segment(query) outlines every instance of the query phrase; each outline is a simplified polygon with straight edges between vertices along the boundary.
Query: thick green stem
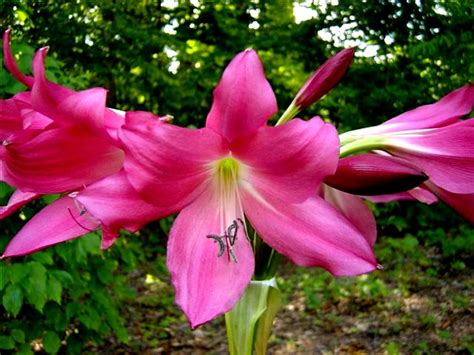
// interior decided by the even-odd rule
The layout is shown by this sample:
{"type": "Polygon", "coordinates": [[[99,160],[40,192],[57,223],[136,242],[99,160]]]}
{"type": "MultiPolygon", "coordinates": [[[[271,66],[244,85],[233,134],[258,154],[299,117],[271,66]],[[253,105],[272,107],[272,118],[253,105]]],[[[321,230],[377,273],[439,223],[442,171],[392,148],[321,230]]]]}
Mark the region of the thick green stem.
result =
{"type": "Polygon", "coordinates": [[[226,313],[225,317],[229,351],[231,355],[252,355],[255,351],[256,355],[265,354],[267,346],[268,338],[270,336],[272,324],[275,316],[280,306],[281,297],[274,278],[273,279],[258,281],[252,281],[241,298],[230,312],[226,313]]]}

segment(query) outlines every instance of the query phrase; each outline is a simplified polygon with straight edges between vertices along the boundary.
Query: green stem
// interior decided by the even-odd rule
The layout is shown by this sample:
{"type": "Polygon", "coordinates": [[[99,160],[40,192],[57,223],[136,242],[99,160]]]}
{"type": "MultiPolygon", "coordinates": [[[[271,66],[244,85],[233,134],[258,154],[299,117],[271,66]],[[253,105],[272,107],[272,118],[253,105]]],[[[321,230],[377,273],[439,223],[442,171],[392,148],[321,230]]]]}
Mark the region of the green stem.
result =
{"type": "Polygon", "coordinates": [[[343,158],[353,154],[365,152],[378,149],[383,149],[386,145],[381,138],[377,137],[365,137],[347,144],[341,146],[340,151],[340,158],[343,158]]]}
{"type": "Polygon", "coordinates": [[[287,122],[293,118],[300,112],[300,108],[295,105],[293,101],[279,119],[275,125],[276,126],[280,125],[287,122]]]}

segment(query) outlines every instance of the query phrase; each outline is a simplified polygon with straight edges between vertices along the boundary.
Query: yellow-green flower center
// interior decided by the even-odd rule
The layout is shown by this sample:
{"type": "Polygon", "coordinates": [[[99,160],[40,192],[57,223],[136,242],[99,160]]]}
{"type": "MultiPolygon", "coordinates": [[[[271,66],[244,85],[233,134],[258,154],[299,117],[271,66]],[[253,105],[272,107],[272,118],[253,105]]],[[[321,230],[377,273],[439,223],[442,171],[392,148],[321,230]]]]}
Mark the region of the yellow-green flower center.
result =
{"type": "Polygon", "coordinates": [[[216,162],[216,173],[217,179],[221,189],[225,191],[229,189],[235,188],[239,174],[240,167],[239,162],[235,159],[231,157],[227,157],[216,162]]]}

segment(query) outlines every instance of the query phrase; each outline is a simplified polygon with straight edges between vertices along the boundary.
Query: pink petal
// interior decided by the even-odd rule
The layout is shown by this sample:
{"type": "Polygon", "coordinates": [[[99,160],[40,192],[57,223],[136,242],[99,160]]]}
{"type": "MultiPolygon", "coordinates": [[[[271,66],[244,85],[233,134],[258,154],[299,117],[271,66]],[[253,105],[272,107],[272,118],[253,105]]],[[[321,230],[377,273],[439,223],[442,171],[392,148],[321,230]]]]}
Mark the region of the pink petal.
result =
{"type": "Polygon", "coordinates": [[[377,228],[375,219],[371,211],[361,198],[332,188],[327,185],[323,185],[323,196],[325,200],[342,213],[371,245],[372,247],[376,240],[377,232],[377,228]]]}
{"type": "Polygon", "coordinates": [[[31,109],[23,109],[22,111],[23,125],[23,129],[43,129],[50,125],[53,121],[47,117],[31,109]]]}
{"type": "Polygon", "coordinates": [[[104,123],[107,129],[116,130],[121,127],[124,123],[125,122],[124,118],[126,113],[122,111],[117,110],[108,108],[106,108],[104,112],[104,123]]]}
{"type": "Polygon", "coordinates": [[[58,114],[56,109],[63,100],[75,93],[73,90],[64,87],[51,82],[46,79],[44,63],[48,48],[45,47],[38,50],[33,57],[33,65],[32,63],[34,78],[34,83],[31,94],[31,99],[32,107],[37,111],[53,119],[66,119],[59,114],[58,114]]]}
{"type": "Polygon", "coordinates": [[[31,92],[23,92],[16,94],[13,98],[21,116],[22,124],[22,129],[41,129],[46,127],[53,122],[51,119],[41,114],[33,109],[31,103],[31,92]]]}
{"type": "Polygon", "coordinates": [[[143,225],[151,221],[159,219],[167,214],[165,211],[147,203],[140,198],[138,194],[132,187],[125,176],[125,171],[107,177],[86,187],[85,189],[79,192],[76,198],[85,208],[89,213],[102,222],[103,226],[110,232],[114,230],[126,229],[130,231],[136,231],[143,225]]]}
{"type": "Polygon", "coordinates": [[[0,142],[4,140],[8,137],[13,133],[22,129],[22,120],[21,113],[14,98],[6,100],[0,100],[0,142]]]}
{"type": "Polygon", "coordinates": [[[87,90],[81,91],[66,98],[59,104],[57,109],[59,114],[57,118],[67,124],[75,124],[87,126],[94,128],[100,129],[104,127],[104,119],[106,99],[107,91],[102,88],[93,88],[87,90]]]}
{"type": "Polygon", "coordinates": [[[463,217],[470,222],[474,224],[474,194],[458,194],[452,193],[439,187],[434,184],[428,182],[427,185],[437,196],[456,211],[463,217]]]}
{"type": "Polygon", "coordinates": [[[342,50],[322,64],[320,68],[310,77],[299,91],[295,98],[295,105],[302,108],[308,107],[319,99],[333,88],[341,79],[351,64],[355,50],[355,48],[347,48],[342,50]]]}
{"type": "Polygon", "coordinates": [[[402,192],[413,188],[419,185],[424,181],[427,180],[427,176],[404,160],[399,158],[388,156],[382,156],[374,154],[361,154],[363,155],[352,156],[339,160],[338,168],[335,174],[326,178],[325,183],[332,187],[352,194],[361,195],[369,195],[388,194],[402,192]]]}
{"type": "Polygon", "coordinates": [[[34,199],[38,198],[40,195],[34,193],[28,192],[23,192],[17,189],[11,196],[8,202],[7,206],[0,206],[0,219],[3,219],[9,216],[26,204],[34,199]]]}
{"type": "Polygon", "coordinates": [[[377,127],[384,132],[390,132],[441,127],[454,123],[460,118],[470,113],[474,105],[474,87],[470,82],[464,86],[448,94],[437,102],[433,104],[421,106],[413,110],[404,113],[387,121],[382,125],[377,127]]]}
{"type": "MultiPolygon", "coordinates": [[[[186,314],[192,329],[230,310],[242,295],[250,281],[254,270],[254,258],[250,244],[243,232],[243,227],[239,228],[233,250],[236,260],[235,262],[227,253],[227,248],[222,256],[218,257],[219,245],[207,235],[223,235],[221,224],[221,215],[218,200],[211,192],[207,191],[180,213],[174,223],[170,233],[167,251],[167,265],[171,275],[171,280],[176,290],[176,302],[186,314]]],[[[234,216],[238,219],[243,216],[234,216]]]]}
{"type": "Polygon", "coordinates": [[[0,181],[4,182],[8,179],[5,172],[4,167],[3,157],[4,151],[4,147],[0,147],[0,181]]]}
{"type": "Polygon", "coordinates": [[[309,121],[295,119],[283,125],[275,127],[262,127],[255,135],[239,139],[232,143],[231,148],[233,155],[249,167],[248,171],[247,182],[255,188],[265,191],[270,194],[277,195],[288,201],[301,201],[316,193],[320,184],[326,176],[331,175],[335,172],[337,166],[339,154],[339,140],[334,126],[325,123],[318,118],[314,118],[309,121]]]}
{"type": "Polygon", "coordinates": [[[107,226],[103,225],[102,228],[102,236],[100,248],[103,250],[110,248],[115,242],[118,238],[120,234],[120,229],[107,226]]]}
{"type": "Polygon", "coordinates": [[[81,214],[81,212],[74,203],[72,199],[68,197],[63,197],[44,208],[29,221],[8,244],[2,258],[26,255],[52,245],[79,237],[97,228],[98,224],[86,213],[81,214]]]}
{"type": "Polygon", "coordinates": [[[462,121],[460,125],[456,124],[443,128],[436,129],[423,133],[404,136],[394,136],[389,138],[386,143],[390,146],[386,149],[391,153],[407,160],[412,163],[428,175],[431,181],[442,188],[454,193],[474,193],[474,127],[465,125],[462,121]]]}
{"type": "Polygon", "coordinates": [[[242,195],[245,214],[258,234],[267,244],[299,265],[307,267],[314,266],[322,267],[337,276],[345,276],[356,275],[373,271],[377,265],[370,243],[366,238],[345,216],[321,198],[316,196],[308,199],[301,203],[293,204],[254,192],[243,191],[242,195]]]}
{"type": "Polygon", "coordinates": [[[25,131],[24,135],[18,136],[9,144],[5,147],[4,168],[8,177],[8,183],[24,191],[30,191],[40,193],[60,193],[74,190],[106,176],[117,172],[122,168],[124,153],[105,138],[94,136],[88,131],[73,127],[51,129],[43,132],[31,138],[32,131],[25,131]]]}
{"type": "Polygon", "coordinates": [[[22,73],[19,69],[15,59],[11,51],[10,44],[10,34],[11,30],[7,29],[3,35],[3,54],[4,58],[5,66],[10,73],[20,82],[26,86],[30,88],[32,87],[34,80],[31,76],[27,76],[22,73]]]}
{"type": "Polygon", "coordinates": [[[104,112],[104,125],[106,130],[108,134],[113,140],[117,142],[119,141],[118,137],[118,133],[120,128],[125,122],[125,118],[126,112],[114,109],[106,108],[104,112]]]}
{"type": "Polygon", "coordinates": [[[126,147],[127,153],[124,166],[128,178],[133,186],[146,201],[163,208],[170,208],[177,212],[202,192],[200,187],[209,176],[209,163],[227,153],[225,147],[220,136],[209,129],[202,129],[196,130],[179,127],[159,122],[147,125],[133,123],[129,122],[120,130],[119,137],[126,147]]]}
{"type": "Polygon", "coordinates": [[[432,193],[426,189],[423,185],[415,188],[408,191],[394,194],[387,195],[369,196],[364,196],[367,200],[377,203],[383,203],[395,201],[406,200],[417,200],[423,203],[428,204],[432,204],[438,201],[437,197],[432,193]]]}
{"type": "MultiPolygon", "coordinates": [[[[47,52],[47,48],[41,48],[35,55],[33,61],[33,71],[35,79],[31,95],[31,105],[34,110],[54,120],[63,124],[76,125],[80,125],[94,129],[100,129],[104,127],[105,105],[107,91],[102,88],[94,88],[82,91],[77,93],[63,86],[48,81],[45,76],[44,60],[47,52]]],[[[110,121],[110,116],[107,120],[110,121]]]]}
{"type": "Polygon", "coordinates": [[[270,85],[266,79],[262,64],[256,52],[252,50],[247,50],[238,54],[230,63],[225,70],[221,80],[214,92],[214,99],[212,107],[207,117],[206,126],[216,131],[229,141],[231,141],[238,137],[247,135],[253,133],[260,127],[264,125],[270,117],[277,112],[276,98],[270,85]]]}

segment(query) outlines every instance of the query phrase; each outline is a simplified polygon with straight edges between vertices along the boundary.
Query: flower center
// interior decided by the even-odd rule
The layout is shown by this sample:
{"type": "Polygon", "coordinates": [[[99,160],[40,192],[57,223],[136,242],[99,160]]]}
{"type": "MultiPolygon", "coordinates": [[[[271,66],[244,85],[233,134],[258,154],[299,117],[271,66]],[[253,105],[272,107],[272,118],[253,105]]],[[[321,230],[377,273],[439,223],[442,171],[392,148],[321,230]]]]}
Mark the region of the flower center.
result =
{"type": "Polygon", "coordinates": [[[237,181],[239,174],[240,167],[239,162],[235,159],[231,157],[227,157],[218,161],[216,165],[216,174],[218,180],[219,188],[225,191],[236,188],[237,181]]]}

